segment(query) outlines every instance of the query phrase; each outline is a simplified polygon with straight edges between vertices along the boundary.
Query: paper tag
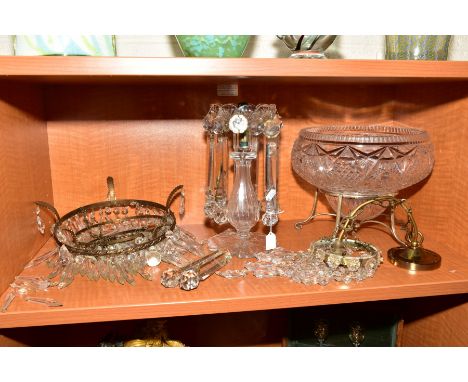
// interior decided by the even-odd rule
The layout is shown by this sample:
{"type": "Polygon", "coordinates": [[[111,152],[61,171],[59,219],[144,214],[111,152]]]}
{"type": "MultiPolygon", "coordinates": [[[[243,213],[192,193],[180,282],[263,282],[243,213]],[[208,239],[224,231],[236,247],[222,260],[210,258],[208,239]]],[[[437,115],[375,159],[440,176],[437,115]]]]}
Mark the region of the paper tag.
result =
{"type": "Polygon", "coordinates": [[[276,189],[272,188],[274,189],[270,189],[270,190],[265,197],[266,201],[271,201],[273,199],[276,194],[276,189]]]}
{"type": "Polygon", "coordinates": [[[266,250],[276,249],[276,236],[273,232],[269,232],[266,236],[266,250]]]}
{"type": "Polygon", "coordinates": [[[235,114],[230,118],[229,123],[229,129],[234,133],[243,133],[247,130],[248,126],[248,121],[246,117],[244,115],[240,114],[235,114]]]}

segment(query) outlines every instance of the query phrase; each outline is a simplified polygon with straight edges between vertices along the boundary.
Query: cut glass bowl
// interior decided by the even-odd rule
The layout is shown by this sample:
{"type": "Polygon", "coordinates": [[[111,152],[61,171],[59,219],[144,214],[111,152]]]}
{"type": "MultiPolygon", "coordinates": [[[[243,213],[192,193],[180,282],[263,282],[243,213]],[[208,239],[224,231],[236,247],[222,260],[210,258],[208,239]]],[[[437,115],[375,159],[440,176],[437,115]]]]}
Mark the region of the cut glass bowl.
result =
{"type": "Polygon", "coordinates": [[[428,176],[432,170],[434,162],[433,147],[428,134],[424,131],[414,128],[379,125],[364,125],[362,126],[325,126],[305,128],[301,130],[292,150],[292,166],[296,173],[309,183],[328,194],[335,195],[341,194],[345,197],[361,197],[366,198],[396,193],[400,190],[416,184],[428,176]]]}

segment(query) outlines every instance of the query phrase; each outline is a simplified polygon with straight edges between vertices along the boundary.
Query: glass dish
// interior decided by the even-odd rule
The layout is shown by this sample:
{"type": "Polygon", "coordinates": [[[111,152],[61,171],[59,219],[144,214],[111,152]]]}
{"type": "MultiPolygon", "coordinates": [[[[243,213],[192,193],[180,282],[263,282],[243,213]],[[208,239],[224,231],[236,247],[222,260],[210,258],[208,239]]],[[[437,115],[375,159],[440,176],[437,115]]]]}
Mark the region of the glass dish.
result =
{"type": "Polygon", "coordinates": [[[301,130],[292,150],[292,167],[303,179],[328,194],[335,195],[341,194],[346,197],[370,197],[395,193],[419,182],[428,176],[432,170],[434,163],[433,147],[428,134],[424,131],[415,128],[378,125],[365,125],[361,126],[328,126],[312,127],[301,130]]]}

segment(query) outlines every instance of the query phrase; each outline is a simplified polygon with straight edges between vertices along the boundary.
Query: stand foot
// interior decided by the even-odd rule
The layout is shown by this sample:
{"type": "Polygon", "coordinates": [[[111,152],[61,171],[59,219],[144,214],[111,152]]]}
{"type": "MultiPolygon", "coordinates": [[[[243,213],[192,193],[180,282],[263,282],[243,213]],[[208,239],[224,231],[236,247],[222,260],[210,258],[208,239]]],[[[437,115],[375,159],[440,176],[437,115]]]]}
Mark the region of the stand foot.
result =
{"type": "Polygon", "coordinates": [[[395,248],[391,248],[388,252],[388,258],[391,263],[399,267],[414,271],[427,270],[431,270],[439,268],[441,264],[441,256],[430,250],[419,247],[416,248],[400,247],[395,248]]]}
{"type": "Polygon", "coordinates": [[[207,243],[210,250],[226,250],[230,252],[232,256],[240,258],[254,258],[257,253],[265,251],[265,241],[266,235],[258,232],[250,232],[248,238],[244,239],[239,236],[236,231],[228,228],[227,230],[208,239],[207,243]]]}

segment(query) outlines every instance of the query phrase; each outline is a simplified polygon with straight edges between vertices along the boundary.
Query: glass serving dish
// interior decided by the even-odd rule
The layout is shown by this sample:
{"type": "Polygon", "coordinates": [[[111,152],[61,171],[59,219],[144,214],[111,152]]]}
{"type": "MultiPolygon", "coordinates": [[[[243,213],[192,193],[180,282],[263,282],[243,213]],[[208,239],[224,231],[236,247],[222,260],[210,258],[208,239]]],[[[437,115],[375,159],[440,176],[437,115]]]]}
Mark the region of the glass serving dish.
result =
{"type": "Polygon", "coordinates": [[[430,173],[434,165],[433,147],[428,134],[424,131],[415,128],[378,125],[362,126],[330,126],[312,127],[301,130],[292,150],[292,167],[306,181],[328,194],[334,195],[341,194],[348,197],[371,197],[396,193],[400,190],[415,184],[427,177],[430,173]]]}
{"type": "MultiPolygon", "coordinates": [[[[434,162],[433,147],[428,134],[424,131],[415,128],[377,125],[345,126],[323,126],[306,128],[301,130],[292,150],[292,166],[296,173],[319,190],[324,193],[332,209],[345,216],[362,203],[375,197],[385,195],[394,195],[400,190],[418,183],[429,175],[433,167],[434,162]]],[[[376,205],[370,205],[359,215],[359,220],[370,220],[381,214],[386,208],[376,205]]]]}
{"type": "MultiPolygon", "coordinates": [[[[328,257],[325,263],[331,271],[338,262],[348,271],[355,267],[353,258],[348,258],[342,254],[341,249],[350,250],[353,246],[353,240],[347,239],[349,235],[354,236],[361,225],[365,223],[380,224],[387,228],[392,236],[402,246],[388,250],[389,260],[394,264],[407,269],[418,270],[437,269],[440,265],[441,259],[439,255],[422,247],[424,236],[418,229],[410,207],[406,205],[405,200],[395,197],[398,191],[420,182],[431,173],[434,163],[433,147],[427,132],[414,128],[383,125],[363,125],[359,126],[324,126],[312,127],[301,130],[292,150],[292,167],[305,180],[316,187],[315,197],[311,214],[306,220],[296,223],[298,229],[319,216],[335,216],[335,228],[331,237],[324,238],[321,248],[328,257]],[[401,207],[407,215],[407,222],[402,225],[406,231],[405,240],[401,240],[396,233],[395,220],[395,211],[396,207],[401,207]],[[317,213],[318,192],[324,193],[336,214],[317,213]],[[389,223],[372,219],[388,210],[389,223]]],[[[363,259],[375,252],[371,247],[362,247],[363,259]]],[[[315,249],[323,241],[312,243],[315,249]]]]}

